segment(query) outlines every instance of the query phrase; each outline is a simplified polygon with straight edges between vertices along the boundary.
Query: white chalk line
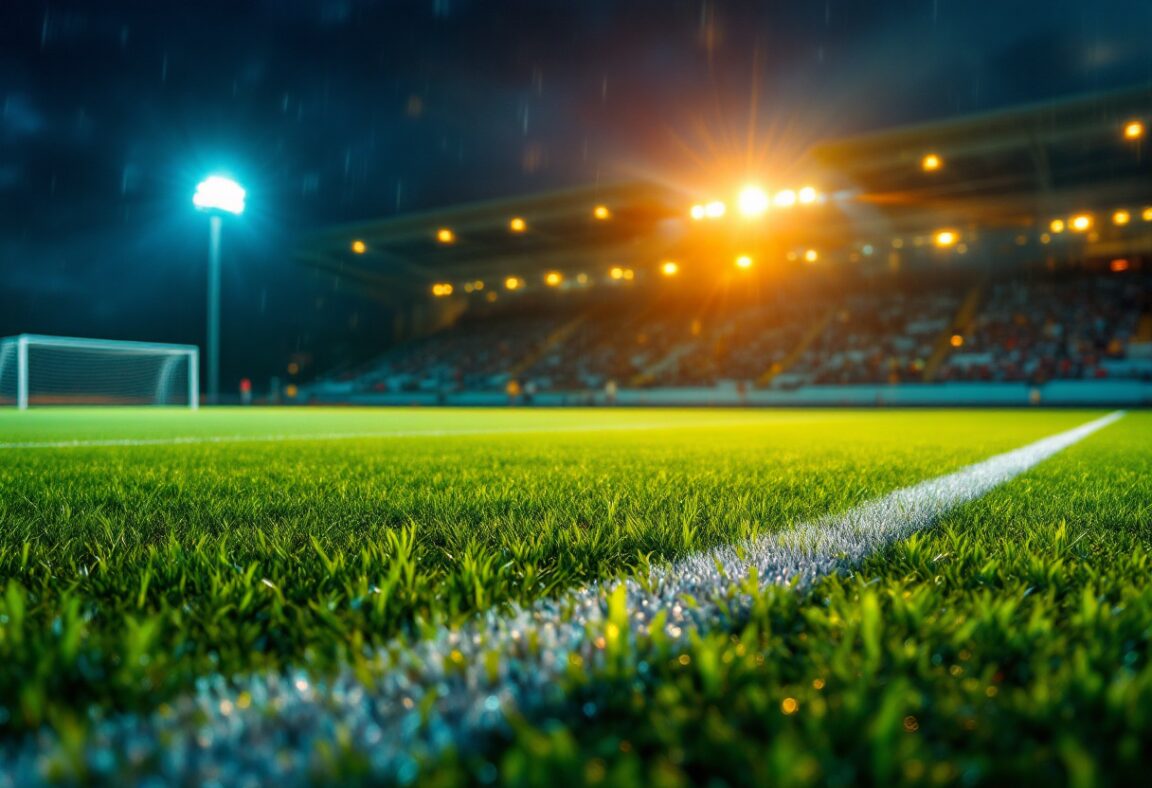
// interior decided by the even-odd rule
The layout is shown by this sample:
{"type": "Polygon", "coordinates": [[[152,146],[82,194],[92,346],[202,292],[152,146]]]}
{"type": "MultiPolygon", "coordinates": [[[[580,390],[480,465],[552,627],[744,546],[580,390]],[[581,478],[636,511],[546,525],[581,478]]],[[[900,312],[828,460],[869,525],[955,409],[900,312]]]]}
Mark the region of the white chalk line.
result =
{"type": "MultiPolygon", "coordinates": [[[[301,671],[228,680],[219,676],[202,680],[196,693],[173,703],[165,714],[125,715],[98,722],[84,752],[89,772],[103,781],[152,776],[170,784],[276,782],[282,787],[316,780],[315,746],[340,739],[365,759],[376,777],[408,783],[418,777],[419,763],[451,748],[466,749],[506,725],[508,711],[524,714],[563,701],[564,678],[575,660],[593,675],[605,664],[608,637],[630,648],[648,633],[659,614],[664,635],[677,648],[687,647],[690,633],[729,628],[741,619],[750,604],[748,581],[754,571],[758,584],[791,584],[801,589],[834,572],[849,570],[873,552],[928,526],[954,508],[974,500],[1124,416],[1115,413],[964,468],[893,492],[840,515],[829,515],[795,529],[704,552],[653,571],[647,578],[592,585],[564,596],[505,611],[491,610],[459,628],[440,627],[431,638],[412,644],[399,641],[377,654],[384,678],[368,687],[349,670],[317,682],[301,671]],[[623,630],[608,609],[611,596],[625,598],[627,615],[623,630]],[[500,657],[492,663],[485,657],[493,651],[500,657]]],[[[43,770],[65,751],[57,739],[45,732],[20,750],[0,757],[0,785],[23,785],[47,779],[43,770]]]]}
{"type": "Polygon", "coordinates": [[[564,425],[497,428],[472,428],[350,432],[292,433],[204,436],[180,436],[164,438],[129,438],[81,439],[50,441],[0,442],[0,450],[73,448],[169,446],[215,444],[360,440],[427,437],[432,438],[444,437],[581,432],[641,431],[716,428],[776,427],[827,421],[817,417],[799,418],[761,421],[744,419],[680,422],[673,420],[665,422],[641,422],[613,424],[564,425]]]}

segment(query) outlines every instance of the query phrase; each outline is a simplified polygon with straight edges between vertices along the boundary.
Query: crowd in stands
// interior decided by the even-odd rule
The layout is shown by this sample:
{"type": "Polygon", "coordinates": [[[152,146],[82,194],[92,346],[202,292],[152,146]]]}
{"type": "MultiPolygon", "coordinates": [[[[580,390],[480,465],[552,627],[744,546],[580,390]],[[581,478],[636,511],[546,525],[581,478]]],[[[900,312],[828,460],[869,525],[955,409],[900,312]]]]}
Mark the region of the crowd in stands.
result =
{"type": "Polygon", "coordinates": [[[1107,362],[1123,359],[1136,335],[1141,316],[1149,309],[1148,278],[1136,276],[1099,276],[1050,281],[1008,281],[993,286],[971,329],[962,336],[962,345],[951,355],[938,377],[944,380],[1023,381],[1040,383],[1055,379],[1103,378],[1110,374],[1107,362]]]}
{"type": "Polygon", "coordinates": [[[789,370],[792,377],[809,384],[894,383],[921,381],[937,340],[950,325],[960,303],[959,293],[950,292],[899,292],[852,295],[834,314],[825,327],[789,370]]]}
{"type": "Polygon", "coordinates": [[[794,386],[945,381],[1007,381],[1031,383],[1110,376],[1152,376],[1152,363],[1125,365],[1131,346],[1152,350],[1152,304],[1148,299],[1150,276],[1134,271],[1121,274],[1099,273],[909,287],[872,287],[795,293],[780,292],[762,300],[727,304],[630,299],[556,299],[544,307],[464,318],[452,328],[394,348],[354,376],[359,391],[499,391],[510,385],[541,391],[599,391],[606,387],[710,387],[718,384],[794,386]]]}
{"type": "Polygon", "coordinates": [[[573,318],[574,324],[568,338],[550,344],[535,363],[525,370],[525,378],[538,380],[541,386],[548,389],[563,390],[599,389],[611,380],[625,386],[637,378],[651,365],[666,357],[676,340],[676,330],[672,320],[646,312],[594,309],[588,314],[579,314],[573,318]]]}
{"type": "Polygon", "coordinates": [[[541,346],[559,325],[559,319],[546,315],[507,315],[498,317],[466,318],[450,329],[400,345],[357,374],[358,381],[372,391],[411,391],[482,390],[503,387],[514,367],[541,346]]]}

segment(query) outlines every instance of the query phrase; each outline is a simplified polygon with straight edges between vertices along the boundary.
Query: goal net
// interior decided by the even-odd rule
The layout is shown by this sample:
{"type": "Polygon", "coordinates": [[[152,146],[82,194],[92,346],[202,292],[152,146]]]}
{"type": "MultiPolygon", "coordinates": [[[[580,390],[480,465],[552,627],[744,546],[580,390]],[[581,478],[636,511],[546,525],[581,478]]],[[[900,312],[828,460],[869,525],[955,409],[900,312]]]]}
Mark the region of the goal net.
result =
{"type": "Polygon", "coordinates": [[[198,350],[196,346],[86,339],[35,335],[21,335],[0,339],[0,405],[24,407],[45,405],[149,405],[198,407],[198,350]]]}

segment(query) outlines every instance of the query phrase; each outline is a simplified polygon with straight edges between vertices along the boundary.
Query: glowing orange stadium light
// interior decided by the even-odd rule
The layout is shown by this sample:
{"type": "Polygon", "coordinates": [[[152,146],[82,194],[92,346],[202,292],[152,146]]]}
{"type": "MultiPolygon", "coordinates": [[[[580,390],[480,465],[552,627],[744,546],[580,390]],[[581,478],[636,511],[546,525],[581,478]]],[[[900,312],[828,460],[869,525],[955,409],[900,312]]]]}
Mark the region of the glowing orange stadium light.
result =
{"type": "Polygon", "coordinates": [[[1144,208],[1142,215],[1142,219],[1146,222],[1152,222],[1152,206],[1144,208]]]}
{"type": "Polygon", "coordinates": [[[750,218],[759,216],[766,212],[769,206],[769,199],[764,190],[757,186],[747,186],[740,193],[738,197],[738,203],[741,213],[750,218]]]}
{"type": "Polygon", "coordinates": [[[807,249],[804,254],[804,260],[808,263],[814,263],[818,261],[819,257],[817,250],[813,249],[807,249]]]}
{"type": "Polygon", "coordinates": [[[661,266],[661,272],[664,276],[669,277],[675,276],[679,271],[679,264],[673,261],[665,261],[661,266]]]}
{"type": "Polygon", "coordinates": [[[522,233],[526,231],[527,227],[526,221],[521,217],[513,217],[509,223],[509,228],[511,232],[518,233],[522,233]]]}
{"type": "Polygon", "coordinates": [[[545,278],[545,282],[548,286],[553,287],[559,286],[563,281],[563,277],[561,273],[553,271],[546,274],[545,278]]]}
{"type": "Polygon", "coordinates": [[[959,241],[959,236],[955,231],[949,230],[943,230],[936,233],[934,237],[934,242],[937,247],[942,248],[948,248],[953,246],[959,241]]]}
{"type": "Polygon", "coordinates": [[[440,228],[436,235],[437,241],[442,244],[451,244],[455,242],[456,238],[454,231],[448,228],[440,228]]]}
{"type": "Polygon", "coordinates": [[[364,241],[357,239],[352,242],[351,247],[352,252],[358,255],[366,254],[367,246],[364,241]]]}
{"type": "Polygon", "coordinates": [[[738,268],[746,270],[751,268],[754,262],[751,256],[744,255],[736,257],[735,264],[738,268]]]}
{"type": "Polygon", "coordinates": [[[507,290],[512,291],[519,289],[522,284],[522,280],[514,276],[505,278],[504,285],[507,290]]]}
{"type": "Polygon", "coordinates": [[[1124,125],[1124,137],[1128,140],[1138,140],[1143,138],[1145,134],[1145,126],[1143,122],[1139,120],[1131,120],[1124,125]]]}
{"type": "Polygon", "coordinates": [[[586,285],[589,281],[589,277],[588,274],[582,272],[577,275],[577,282],[582,285],[586,285]]]}
{"type": "Polygon", "coordinates": [[[727,208],[724,202],[720,201],[712,201],[704,206],[704,212],[706,217],[712,219],[722,218],[726,213],[727,208]]]}
{"type": "Polygon", "coordinates": [[[958,334],[953,334],[950,339],[950,345],[954,348],[958,348],[962,347],[964,343],[964,339],[962,335],[958,334]]]}
{"type": "Polygon", "coordinates": [[[595,219],[603,221],[611,218],[611,212],[606,205],[597,205],[593,210],[593,215],[595,219]]]}
{"type": "Polygon", "coordinates": [[[1112,220],[1114,225],[1121,226],[1129,224],[1131,218],[1129,212],[1125,210],[1118,210],[1113,213],[1112,220]]]}
{"type": "Polygon", "coordinates": [[[1052,220],[1050,224],[1050,229],[1052,233],[1058,234],[1064,232],[1065,228],[1065,224],[1064,220],[1058,218],[1052,220]]]}
{"type": "Polygon", "coordinates": [[[477,291],[481,291],[485,288],[485,283],[481,280],[476,280],[473,284],[473,288],[477,291]]]}
{"type": "Polygon", "coordinates": [[[609,276],[614,280],[618,280],[623,279],[625,273],[623,268],[617,266],[610,269],[609,276]]]}
{"type": "Polygon", "coordinates": [[[705,205],[697,204],[691,207],[690,212],[691,219],[698,221],[704,219],[706,215],[705,205]]]}
{"type": "Polygon", "coordinates": [[[451,295],[453,291],[453,286],[449,283],[437,283],[432,286],[432,292],[434,296],[443,297],[451,295]]]}
{"type": "Polygon", "coordinates": [[[798,191],[798,199],[801,204],[808,205],[815,203],[819,197],[817,190],[813,187],[809,186],[805,186],[798,191]]]}
{"type": "Polygon", "coordinates": [[[623,277],[626,281],[630,281],[634,279],[634,270],[627,268],[623,270],[623,277]]]}
{"type": "Polygon", "coordinates": [[[775,193],[774,202],[777,207],[784,208],[795,206],[797,199],[796,191],[790,189],[786,189],[775,193]]]}
{"type": "Polygon", "coordinates": [[[1077,232],[1087,232],[1092,226],[1093,222],[1092,217],[1088,214],[1080,214],[1075,216],[1070,220],[1069,225],[1071,229],[1077,232]]]}
{"type": "Polygon", "coordinates": [[[1120,273],[1129,270],[1130,266],[1129,260],[1125,259],[1113,259],[1110,263],[1110,271],[1114,273],[1120,273]]]}
{"type": "Polygon", "coordinates": [[[933,153],[929,153],[922,158],[921,165],[922,170],[926,172],[935,172],[941,169],[943,165],[943,159],[937,154],[933,153]]]}

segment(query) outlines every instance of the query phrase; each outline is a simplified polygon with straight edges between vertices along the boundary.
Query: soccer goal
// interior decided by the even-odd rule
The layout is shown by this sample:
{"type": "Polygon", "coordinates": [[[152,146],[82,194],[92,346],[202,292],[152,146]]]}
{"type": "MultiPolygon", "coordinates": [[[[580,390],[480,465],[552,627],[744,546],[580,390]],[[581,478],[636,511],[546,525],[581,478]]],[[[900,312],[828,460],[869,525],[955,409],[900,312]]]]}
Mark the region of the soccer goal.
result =
{"type": "Polygon", "coordinates": [[[27,334],[0,339],[0,405],[15,406],[20,409],[43,405],[153,405],[197,408],[199,403],[198,378],[199,351],[196,346],[59,337],[27,334]]]}

